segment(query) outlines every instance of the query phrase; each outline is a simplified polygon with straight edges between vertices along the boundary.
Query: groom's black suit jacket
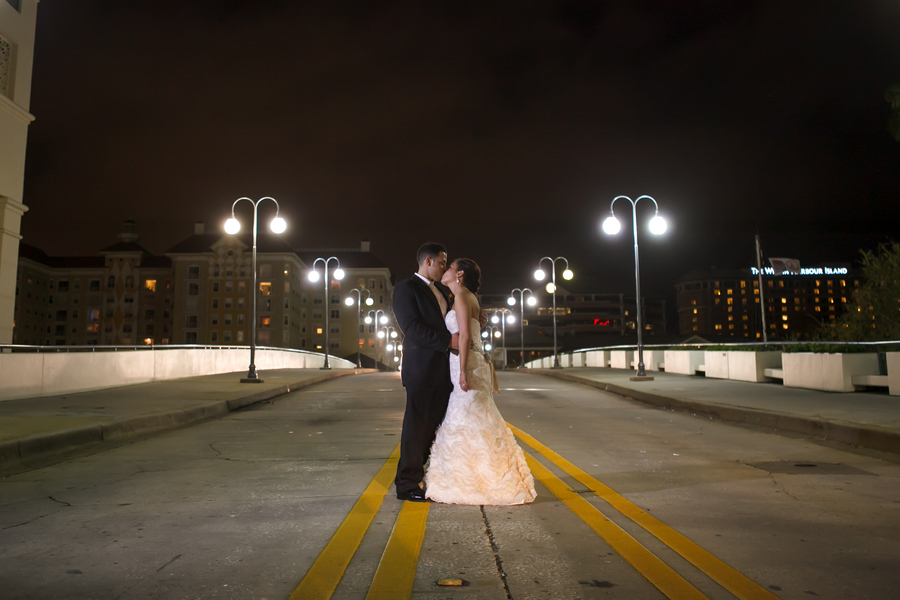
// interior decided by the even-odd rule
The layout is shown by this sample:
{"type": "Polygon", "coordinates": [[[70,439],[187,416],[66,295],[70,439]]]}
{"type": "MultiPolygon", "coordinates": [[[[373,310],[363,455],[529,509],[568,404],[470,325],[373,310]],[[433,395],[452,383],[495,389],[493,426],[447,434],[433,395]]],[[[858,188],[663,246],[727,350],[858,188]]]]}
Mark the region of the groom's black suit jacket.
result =
{"type": "MultiPolygon", "coordinates": [[[[418,275],[414,276],[397,284],[393,290],[392,309],[399,326],[404,335],[403,360],[401,374],[402,383],[407,390],[431,387],[451,387],[448,354],[452,336],[447,329],[436,297],[427,284],[418,275]]],[[[445,289],[439,283],[435,285],[447,301],[448,307],[452,304],[445,289]]]]}

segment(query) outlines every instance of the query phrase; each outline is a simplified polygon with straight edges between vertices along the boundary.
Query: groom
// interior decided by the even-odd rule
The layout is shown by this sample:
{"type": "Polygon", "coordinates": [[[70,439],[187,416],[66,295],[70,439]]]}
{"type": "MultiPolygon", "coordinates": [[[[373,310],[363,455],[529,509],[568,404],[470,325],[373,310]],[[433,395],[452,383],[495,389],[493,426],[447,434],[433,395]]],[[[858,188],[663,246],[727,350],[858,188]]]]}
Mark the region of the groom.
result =
{"type": "Polygon", "coordinates": [[[401,380],[407,392],[407,401],[402,428],[400,447],[401,451],[395,482],[398,499],[425,503],[425,491],[419,486],[424,477],[424,465],[435,437],[435,432],[445,416],[452,387],[449,366],[449,352],[456,347],[456,335],[451,336],[445,325],[444,318],[451,303],[447,289],[438,283],[448,267],[446,250],[441,244],[425,243],[417,252],[418,271],[412,277],[397,284],[393,292],[392,308],[397,322],[404,335],[404,347],[401,380]]]}

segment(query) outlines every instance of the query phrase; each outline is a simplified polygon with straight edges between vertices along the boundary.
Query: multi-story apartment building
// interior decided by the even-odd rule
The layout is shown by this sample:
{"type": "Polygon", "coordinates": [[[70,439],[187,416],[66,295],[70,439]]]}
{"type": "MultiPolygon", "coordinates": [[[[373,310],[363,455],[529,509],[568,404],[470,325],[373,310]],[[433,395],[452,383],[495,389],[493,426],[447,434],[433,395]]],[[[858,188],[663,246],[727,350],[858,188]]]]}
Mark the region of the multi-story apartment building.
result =
{"type": "Polygon", "coordinates": [[[0,0],[0,345],[12,342],[19,245],[21,219],[28,209],[24,202],[24,174],[28,128],[34,117],[29,113],[37,8],[38,0],[0,0]]]}
{"type": "MultiPolygon", "coordinates": [[[[246,345],[250,343],[253,291],[251,242],[249,237],[206,232],[203,224],[196,224],[194,234],[167,251],[165,257],[153,256],[137,244],[136,224],[127,220],[117,243],[101,250],[99,257],[53,258],[25,244],[19,262],[16,294],[14,343],[41,345],[98,345],[169,344],[246,345]]],[[[330,354],[354,359],[358,348],[365,357],[384,362],[385,341],[377,337],[380,325],[361,323],[369,311],[383,310],[391,320],[390,301],[393,288],[389,268],[370,252],[369,242],[363,242],[358,250],[293,250],[278,236],[261,234],[257,244],[257,345],[324,351],[327,337],[330,354]],[[319,258],[338,258],[330,262],[329,281],[311,282],[307,275],[319,258]],[[361,290],[362,300],[372,297],[373,305],[358,306],[353,288],[361,290]],[[341,281],[333,276],[339,263],[345,274],[341,281]],[[354,306],[344,304],[348,296],[353,298],[354,306]]]]}
{"type": "MultiPolygon", "coordinates": [[[[710,337],[737,337],[755,340],[762,339],[762,313],[760,309],[760,288],[756,269],[716,270],[690,272],[681,277],[676,285],[676,304],[678,312],[680,333],[710,337]]],[[[769,340],[810,339],[823,322],[836,319],[852,299],[853,290],[859,286],[859,277],[846,264],[802,268],[798,274],[776,273],[771,268],[764,270],[762,295],[765,301],[765,319],[769,340]]]]}

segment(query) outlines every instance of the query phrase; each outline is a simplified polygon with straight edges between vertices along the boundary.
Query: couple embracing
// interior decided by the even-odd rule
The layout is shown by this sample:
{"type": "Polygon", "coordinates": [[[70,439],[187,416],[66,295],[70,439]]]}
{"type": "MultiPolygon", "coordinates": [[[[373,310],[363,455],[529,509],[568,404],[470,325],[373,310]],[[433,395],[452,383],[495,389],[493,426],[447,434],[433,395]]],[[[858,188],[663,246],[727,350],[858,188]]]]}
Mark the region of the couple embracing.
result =
{"type": "Polygon", "coordinates": [[[475,262],[464,258],[455,259],[448,267],[446,249],[439,244],[427,243],[417,251],[418,270],[413,277],[396,284],[393,295],[393,312],[404,337],[404,351],[401,378],[408,395],[401,436],[401,454],[395,479],[397,497],[402,500],[474,505],[511,505],[532,502],[536,496],[533,479],[522,452],[493,402],[492,368],[483,352],[480,333],[482,314],[476,294],[480,285],[481,271],[475,262]]]}

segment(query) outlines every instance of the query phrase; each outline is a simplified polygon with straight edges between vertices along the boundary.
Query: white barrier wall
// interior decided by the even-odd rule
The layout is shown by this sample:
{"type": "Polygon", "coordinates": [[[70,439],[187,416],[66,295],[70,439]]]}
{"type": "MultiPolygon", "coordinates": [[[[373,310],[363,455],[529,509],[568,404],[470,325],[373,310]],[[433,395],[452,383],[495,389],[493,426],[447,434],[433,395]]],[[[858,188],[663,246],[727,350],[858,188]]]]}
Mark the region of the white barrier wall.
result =
{"type": "Polygon", "coordinates": [[[734,380],[753,382],[760,382],[773,381],[764,375],[765,368],[782,368],[782,352],[778,351],[755,352],[741,351],[728,351],[729,379],[734,380]]]}
{"type": "MultiPolygon", "coordinates": [[[[249,365],[249,350],[245,348],[223,349],[193,348],[156,349],[150,350],[133,350],[90,352],[26,353],[0,353],[0,400],[54,395],[202,375],[246,371],[249,365]]],[[[254,362],[259,370],[310,368],[321,368],[324,364],[324,355],[304,351],[273,349],[257,349],[254,362]]],[[[355,363],[329,355],[330,366],[335,369],[353,369],[355,363]]]]}
{"type": "Polygon", "coordinates": [[[614,350],[610,352],[610,368],[627,369],[631,368],[631,364],[634,359],[635,352],[630,350],[614,350]]]}
{"type": "Polygon", "coordinates": [[[900,396],[900,352],[886,353],[886,358],[888,374],[889,388],[889,394],[895,396],[900,396]]]}
{"type": "MultiPolygon", "coordinates": [[[[650,371],[659,371],[665,368],[664,350],[647,350],[645,349],[643,353],[644,358],[645,370],[650,371]]],[[[634,358],[637,366],[637,353],[634,358]]]]}
{"type": "Polygon", "coordinates": [[[828,391],[851,392],[855,390],[852,380],[852,375],[878,375],[879,371],[877,353],[826,354],[822,353],[784,353],[782,357],[784,378],[783,382],[785,387],[796,387],[828,391]]]}
{"type": "Polygon", "coordinates": [[[704,351],[703,363],[705,366],[705,373],[706,377],[724,379],[729,379],[729,361],[728,352],[724,351],[704,351]]]}
{"type": "Polygon", "coordinates": [[[684,350],[666,350],[665,357],[666,373],[673,373],[694,375],[698,369],[703,365],[704,357],[704,351],[684,350]]]}

